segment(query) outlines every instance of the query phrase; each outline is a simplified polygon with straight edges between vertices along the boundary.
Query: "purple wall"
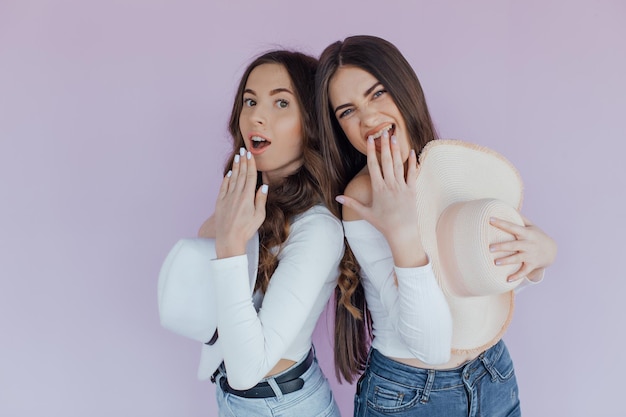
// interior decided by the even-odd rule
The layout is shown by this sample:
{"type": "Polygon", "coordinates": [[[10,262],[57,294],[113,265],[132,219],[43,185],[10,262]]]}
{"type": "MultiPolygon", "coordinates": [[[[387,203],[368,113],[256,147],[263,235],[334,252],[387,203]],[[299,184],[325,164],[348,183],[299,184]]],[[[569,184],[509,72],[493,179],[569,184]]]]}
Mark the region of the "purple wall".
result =
{"type": "MultiPolygon", "coordinates": [[[[318,55],[326,44],[349,35],[365,33],[383,36],[400,47],[419,74],[441,135],[480,143],[502,152],[519,167],[526,186],[524,213],[556,238],[561,249],[543,284],[519,294],[515,318],[505,338],[515,359],[525,416],[621,416],[624,329],[621,324],[625,271],[620,263],[626,251],[624,208],[620,202],[626,186],[624,113],[626,109],[626,3],[620,0],[427,2],[314,1],[305,3],[271,0],[260,2],[204,2],[188,0],[32,1],[0,0],[0,269],[0,416],[215,416],[214,386],[194,379],[200,347],[159,327],[156,305],[156,279],[163,257],[178,238],[192,235],[211,210],[227,146],[226,124],[235,84],[251,55],[281,44],[318,55]]],[[[345,416],[351,414],[353,386],[335,383],[328,329],[324,317],[316,333],[316,346],[345,416]]]]}

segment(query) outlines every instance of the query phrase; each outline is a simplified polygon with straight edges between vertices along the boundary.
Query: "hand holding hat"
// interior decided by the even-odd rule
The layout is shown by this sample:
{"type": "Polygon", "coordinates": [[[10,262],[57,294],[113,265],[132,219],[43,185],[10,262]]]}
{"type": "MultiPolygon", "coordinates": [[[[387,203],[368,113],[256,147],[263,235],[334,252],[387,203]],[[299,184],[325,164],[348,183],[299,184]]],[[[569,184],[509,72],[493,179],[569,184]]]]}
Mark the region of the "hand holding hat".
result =
{"type": "Polygon", "coordinates": [[[504,254],[509,254],[495,259],[496,265],[521,264],[520,269],[508,277],[509,282],[526,277],[533,282],[539,282],[543,277],[545,268],[554,262],[557,251],[557,246],[555,241],[542,230],[525,217],[521,216],[524,222],[524,226],[520,226],[500,219],[495,218],[491,220],[491,224],[496,227],[515,236],[516,239],[511,241],[493,244],[490,246],[490,250],[497,256],[504,254]]]}

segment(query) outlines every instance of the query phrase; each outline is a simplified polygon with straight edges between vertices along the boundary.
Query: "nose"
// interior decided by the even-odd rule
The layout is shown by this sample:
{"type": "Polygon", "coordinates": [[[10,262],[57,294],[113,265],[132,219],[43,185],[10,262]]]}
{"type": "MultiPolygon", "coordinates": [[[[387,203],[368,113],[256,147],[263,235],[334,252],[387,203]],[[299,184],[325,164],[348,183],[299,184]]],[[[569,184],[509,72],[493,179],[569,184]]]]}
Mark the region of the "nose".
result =
{"type": "Polygon", "coordinates": [[[251,117],[250,119],[254,124],[259,125],[265,125],[267,122],[267,118],[266,113],[263,109],[262,106],[256,105],[258,106],[253,107],[251,117]]]}
{"type": "Polygon", "coordinates": [[[361,111],[362,116],[361,118],[362,124],[366,127],[372,127],[378,125],[378,111],[372,106],[368,105],[364,105],[361,111]]]}

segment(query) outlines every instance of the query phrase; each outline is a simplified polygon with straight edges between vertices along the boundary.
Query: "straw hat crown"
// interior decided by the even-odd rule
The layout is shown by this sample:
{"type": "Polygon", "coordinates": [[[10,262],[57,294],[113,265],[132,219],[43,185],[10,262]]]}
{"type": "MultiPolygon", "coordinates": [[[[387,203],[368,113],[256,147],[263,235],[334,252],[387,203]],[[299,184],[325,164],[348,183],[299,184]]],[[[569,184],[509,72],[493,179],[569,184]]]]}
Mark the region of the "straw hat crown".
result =
{"type": "Polygon", "coordinates": [[[514,306],[514,289],[520,282],[507,283],[507,277],[519,269],[520,265],[496,266],[494,260],[506,254],[489,252],[489,244],[511,240],[515,237],[489,224],[490,217],[496,217],[521,225],[525,224],[520,214],[523,192],[523,184],[518,171],[505,157],[490,149],[463,141],[442,139],[429,142],[420,154],[417,184],[418,200],[419,228],[424,248],[429,256],[437,279],[447,299],[453,317],[453,351],[471,352],[484,350],[495,344],[503,335],[511,320],[514,306]]]}

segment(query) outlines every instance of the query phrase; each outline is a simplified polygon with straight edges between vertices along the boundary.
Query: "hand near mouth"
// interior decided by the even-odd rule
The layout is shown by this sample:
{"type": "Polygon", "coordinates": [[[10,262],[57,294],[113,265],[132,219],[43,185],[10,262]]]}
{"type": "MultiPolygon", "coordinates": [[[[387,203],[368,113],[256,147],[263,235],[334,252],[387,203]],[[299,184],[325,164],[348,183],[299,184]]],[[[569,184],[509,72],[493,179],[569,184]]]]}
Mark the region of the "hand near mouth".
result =
{"type": "Polygon", "coordinates": [[[394,137],[390,140],[386,130],[380,140],[380,163],[377,157],[373,138],[368,138],[367,149],[367,164],[371,189],[367,193],[372,204],[366,205],[346,195],[338,196],[336,200],[355,212],[357,216],[367,221],[384,235],[392,251],[395,265],[399,267],[412,267],[425,265],[428,261],[420,240],[417,223],[417,194],[416,190],[417,168],[417,158],[414,151],[410,152],[406,174],[399,147],[394,137]]]}
{"type": "Polygon", "coordinates": [[[231,170],[224,178],[217,197],[215,213],[216,252],[217,258],[226,258],[245,254],[246,243],[260,227],[265,218],[265,204],[267,200],[267,185],[263,185],[255,193],[257,178],[257,172],[254,158],[250,152],[246,152],[242,147],[240,153],[235,156],[231,170]]]}

